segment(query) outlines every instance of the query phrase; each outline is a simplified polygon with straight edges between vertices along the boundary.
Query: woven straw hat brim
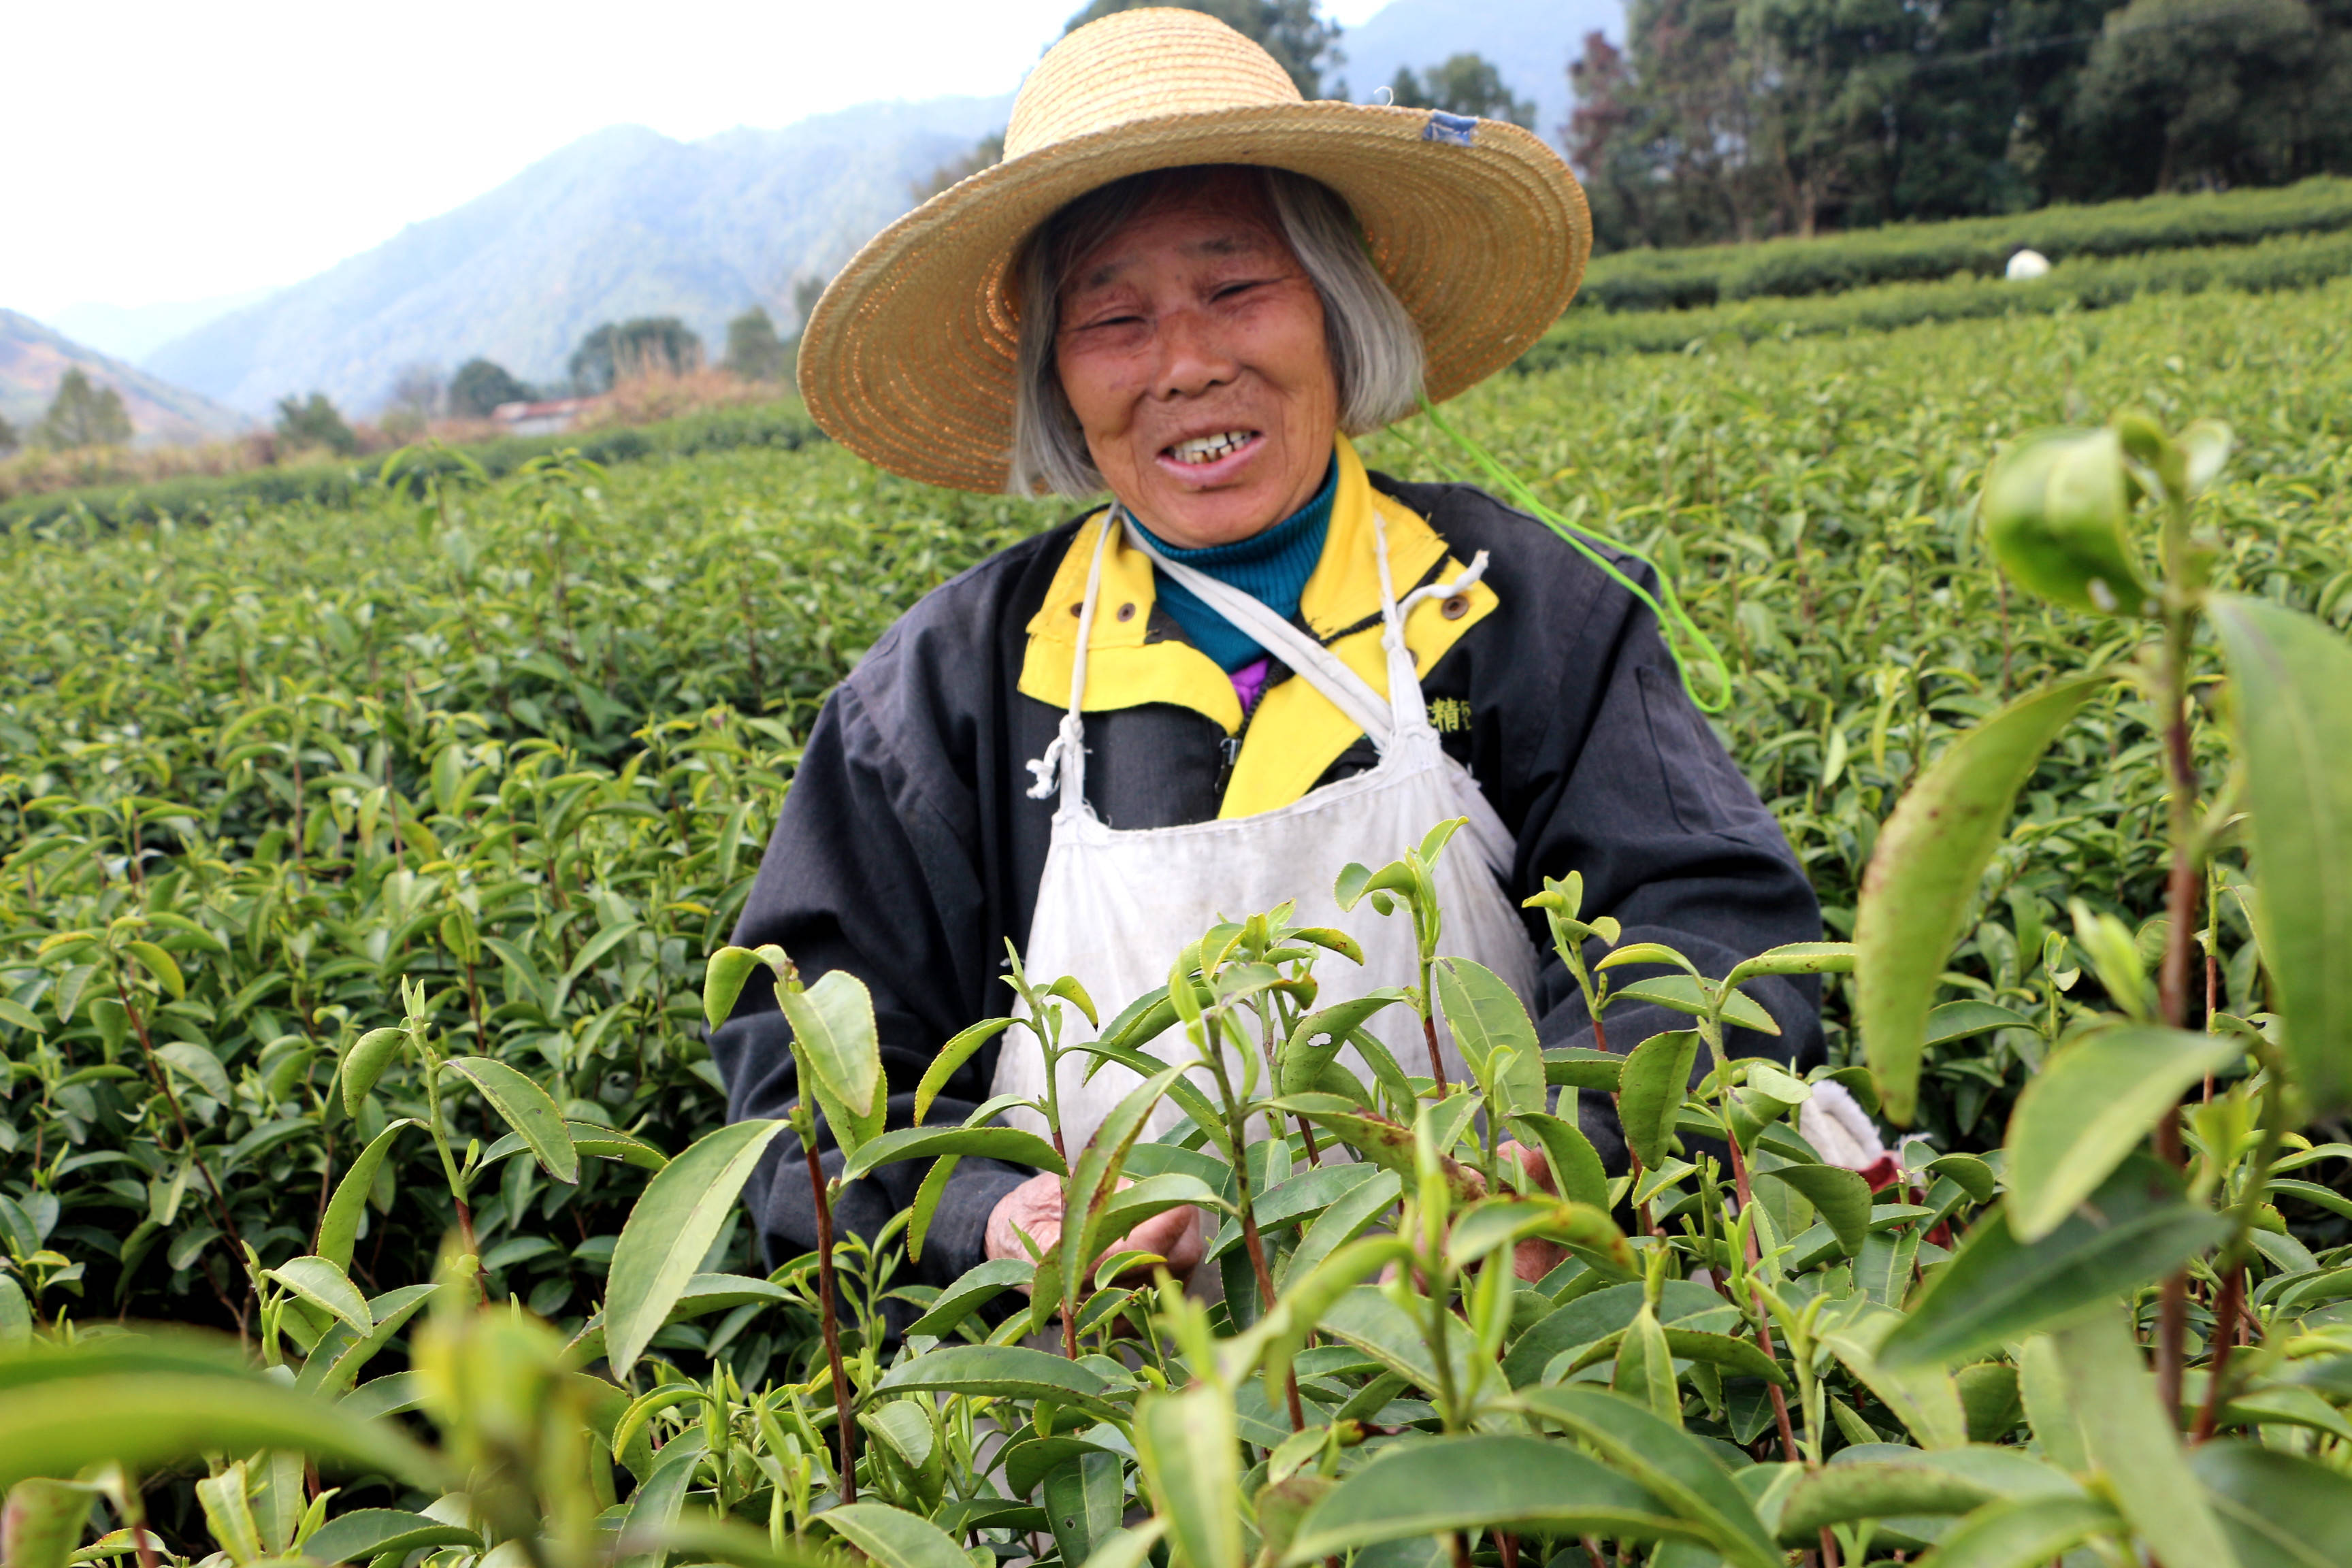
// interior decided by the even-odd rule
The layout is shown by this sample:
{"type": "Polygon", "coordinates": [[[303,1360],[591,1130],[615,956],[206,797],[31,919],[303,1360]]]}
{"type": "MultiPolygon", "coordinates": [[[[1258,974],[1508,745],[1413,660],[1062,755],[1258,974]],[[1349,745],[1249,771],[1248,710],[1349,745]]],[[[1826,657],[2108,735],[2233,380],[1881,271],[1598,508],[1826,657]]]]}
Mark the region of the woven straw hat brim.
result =
{"type": "Polygon", "coordinates": [[[907,215],[868,243],[826,289],[804,332],[796,372],[809,413],[837,443],[906,478],[971,491],[1001,492],[1006,486],[1018,334],[1017,305],[1006,275],[1022,243],[1060,206],[1107,183],[1149,170],[1212,163],[1279,167],[1322,181],[1348,201],[1364,228],[1373,260],[1424,336],[1429,397],[1443,402],[1510,363],[1556,321],[1573,297],[1591,251],[1591,224],[1582,191],[1556,153],[1518,126],[1478,120],[1469,143],[1431,137],[1429,110],[1322,101],[1255,105],[1148,118],[1052,143],[972,175],[907,215]]]}

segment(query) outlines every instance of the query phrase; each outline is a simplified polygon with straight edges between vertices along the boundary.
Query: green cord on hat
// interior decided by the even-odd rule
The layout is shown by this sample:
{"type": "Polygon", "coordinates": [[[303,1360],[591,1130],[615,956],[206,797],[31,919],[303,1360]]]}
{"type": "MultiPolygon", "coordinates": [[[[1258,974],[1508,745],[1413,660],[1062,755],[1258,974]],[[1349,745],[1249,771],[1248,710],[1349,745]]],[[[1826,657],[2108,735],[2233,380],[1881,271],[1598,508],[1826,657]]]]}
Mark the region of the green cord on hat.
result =
{"type": "MultiPolygon", "coordinates": [[[[1541,521],[1653,611],[1687,695],[1705,713],[1715,714],[1727,710],[1732,688],[1728,668],[1717,647],[1685,611],[1669,576],[1640,551],[1591,529],[1575,526],[1543,501],[1533,489],[1477,443],[1454,428],[1423,396],[1420,407],[1429,422],[1475,466],[1488,486],[1541,521]],[[1656,577],[1663,604],[1594,548],[1594,542],[1646,564],[1656,577]],[[1699,693],[1692,679],[1693,658],[1712,672],[1718,695],[1712,703],[1699,693]]],[[[1450,473],[1459,482],[1475,482],[1470,476],[1442,463],[1399,426],[1388,430],[1433,467],[1450,473]]]]}

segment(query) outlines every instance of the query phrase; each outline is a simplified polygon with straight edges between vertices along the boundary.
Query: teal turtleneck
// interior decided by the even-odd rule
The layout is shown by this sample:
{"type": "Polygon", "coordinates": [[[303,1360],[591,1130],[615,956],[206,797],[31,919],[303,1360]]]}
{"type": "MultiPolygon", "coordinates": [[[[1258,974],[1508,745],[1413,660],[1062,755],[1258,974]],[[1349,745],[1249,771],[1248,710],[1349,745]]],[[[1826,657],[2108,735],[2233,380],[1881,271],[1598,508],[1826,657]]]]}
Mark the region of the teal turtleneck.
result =
{"type": "MultiPolygon", "coordinates": [[[[1337,465],[1334,460],[1318,492],[1298,511],[1261,533],[1230,543],[1193,549],[1176,548],[1145,528],[1154,545],[1171,560],[1178,561],[1252,595],[1286,620],[1296,615],[1303,590],[1321,556],[1336,494],[1337,465]]],[[[1188,589],[1164,574],[1157,574],[1156,598],[1196,646],[1230,675],[1263,657],[1265,651],[1250,636],[1235,627],[1188,589]]]]}

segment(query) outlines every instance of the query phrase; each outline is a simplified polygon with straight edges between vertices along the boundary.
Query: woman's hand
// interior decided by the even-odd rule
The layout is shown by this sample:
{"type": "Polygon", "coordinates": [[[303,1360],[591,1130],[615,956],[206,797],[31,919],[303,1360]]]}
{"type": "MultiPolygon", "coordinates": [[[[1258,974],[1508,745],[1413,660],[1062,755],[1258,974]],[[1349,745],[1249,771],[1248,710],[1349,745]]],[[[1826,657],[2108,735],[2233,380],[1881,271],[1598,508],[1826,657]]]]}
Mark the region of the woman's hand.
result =
{"type": "MultiPolygon", "coordinates": [[[[1567,1248],[1555,1243],[1538,1238],[1517,1243],[1514,1250],[1514,1274],[1520,1281],[1538,1282],[1568,1258],[1567,1248]]],[[[1514,1140],[1503,1142],[1496,1151],[1503,1159],[1517,1159],[1536,1187],[1557,1197],[1558,1186],[1544,1154],[1514,1140]]]]}
{"type": "MultiPolygon", "coordinates": [[[[1064,1210],[1062,1178],[1042,1173],[1024,1182],[1001,1199],[990,1216],[985,1231],[985,1253],[988,1259],[1030,1258],[1016,1231],[1026,1236],[1040,1252],[1050,1252],[1059,1245],[1063,1230],[1064,1210]]],[[[1141,1223],[1125,1236],[1102,1247],[1100,1257],[1131,1249],[1163,1257],[1167,1268],[1180,1282],[1187,1281],[1201,1263],[1204,1247],[1197,1210],[1188,1206],[1172,1209],[1141,1223]]]]}
{"type": "MultiPolygon", "coordinates": [[[[1539,1281],[1568,1258],[1567,1248],[1555,1243],[1538,1238],[1517,1243],[1514,1249],[1513,1267],[1516,1279],[1529,1283],[1539,1281]]],[[[1514,1141],[1505,1141],[1496,1151],[1500,1158],[1517,1161],[1534,1185],[1542,1192],[1558,1195],[1556,1182],[1542,1152],[1514,1141]]],[[[1385,1284],[1396,1277],[1398,1265],[1391,1263],[1385,1268],[1378,1279],[1385,1284]]],[[[1465,1167],[1465,1173],[1483,1190],[1483,1178],[1475,1168],[1465,1167]]]]}

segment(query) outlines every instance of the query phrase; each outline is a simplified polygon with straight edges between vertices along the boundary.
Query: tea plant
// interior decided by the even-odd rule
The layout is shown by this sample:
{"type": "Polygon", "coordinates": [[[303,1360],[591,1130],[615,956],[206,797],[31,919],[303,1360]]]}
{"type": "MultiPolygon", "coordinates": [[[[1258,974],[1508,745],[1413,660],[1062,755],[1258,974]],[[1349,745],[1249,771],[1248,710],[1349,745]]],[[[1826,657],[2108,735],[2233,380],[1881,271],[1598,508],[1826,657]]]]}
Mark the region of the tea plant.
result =
{"type": "MultiPolygon", "coordinates": [[[[1598,1022],[1591,1043],[1545,1045],[1499,982],[1442,950],[1356,1001],[1348,944],[1265,910],[1171,954],[1171,982],[1082,1041],[1058,1019],[1095,1008],[1076,985],[1023,974],[1020,1006],[945,1048],[1009,1029],[1136,1074],[1137,1087],[1087,1150],[988,1122],[882,1131],[870,1006],[847,975],[798,990],[786,952],[716,957],[813,703],[909,593],[1043,519],[856,475],[839,454],[735,455],[627,471],[557,461],[503,487],[449,474],[362,515],[289,514],[100,542],[11,541],[20,593],[0,616],[7,1036],[0,1431],[10,1562],[108,1556],[406,1563],[804,1562],[845,1547],[894,1566],[1029,1557],[1098,1567],[1550,1562],[2040,1563],[2074,1549],[2247,1566],[2347,1556],[2347,1259],[2319,1228],[2349,1148],[2303,1134],[2343,1105],[2344,799],[2342,642],[2285,604],[2342,613],[2341,326],[2240,300],[2184,326],[2147,312],[1585,369],[1490,388],[1465,419],[1547,495],[1664,556],[1736,670],[1724,731],[1811,864],[1840,935],[1714,976],[1619,935],[1569,878],[1536,901],[1598,1022]],[[768,1148],[805,1146],[820,1113],[851,1154],[817,1198],[896,1161],[1014,1158],[1068,1184],[1059,1242],[947,1280],[921,1272],[924,1209],[760,1275],[740,1241],[735,1195],[768,1148]],[[758,963],[775,967],[817,1105],[785,1121],[723,1127],[695,1031],[758,963]],[[2246,477],[2201,492],[2220,445],[2141,419],[2020,447],[1981,493],[2008,587],[1979,547],[1976,472],[1993,437],[2091,393],[2163,407],[2189,366],[2247,438],[2246,477]],[[1794,965],[1831,973],[1838,1057],[1801,1072],[1720,1056],[1725,1019],[1757,1026],[1742,980],[1794,965]],[[1839,1091],[1937,1135],[1900,1148],[1887,1189],[1823,1160],[1795,1121],[1839,1091]],[[1176,1207],[1205,1212],[1215,1305],[1175,1292],[1123,1238],[1176,1207]],[[1454,1035],[1471,1079],[1440,1085],[1362,1028],[1393,1005],[1454,1035]],[[1611,1178],[1552,1093],[1612,1094],[1639,1165],[1611,1178]],[[243,1353],[115,1329],[120,1307],[242,1330],[243,1353]],[[1692,1024],[1643,1042],[1608,1038],[1612,1005],[1663,1001],[1692,1024]],[[1939,356],[1925,384],[1892,346],[1939,356]],[[2021,392],[2019,355],[2055,370],[2021,392]]],[[[1339,889],[1440,931],[1424,876],[1444,832],[1339,889]]]]}

